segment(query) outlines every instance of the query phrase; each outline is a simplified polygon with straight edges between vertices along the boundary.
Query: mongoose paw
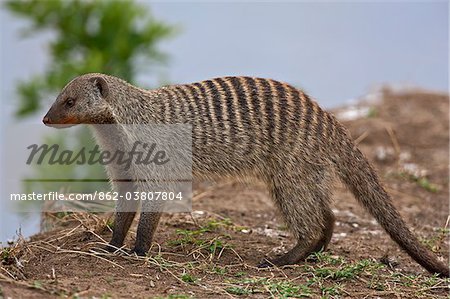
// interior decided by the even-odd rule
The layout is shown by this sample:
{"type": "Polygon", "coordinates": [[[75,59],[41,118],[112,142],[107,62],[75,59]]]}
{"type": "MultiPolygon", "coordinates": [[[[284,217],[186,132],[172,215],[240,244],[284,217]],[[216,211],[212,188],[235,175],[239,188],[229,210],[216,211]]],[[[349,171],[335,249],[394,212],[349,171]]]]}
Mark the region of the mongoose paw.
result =
{"type": "Polygon", "coordinates": [[[147,251],[141,249],[135,248],[133,248],[130,253],[132,254],[134,253],[138,256],[146,256],[147,252],[147,251]]]}
{"type": "Polygon", "coordinates": [[[259,268],[267,268],[275,266],[275,265],[271,260],[265,259],[264,260],[256,266],[259,268]]]}
{"type": "Polygon", "coordinates": [[[103,247],[103,249],[107,251],[107,252],[114,253],[118,253],[124,250],[119,246],[117,246],[115,245],[110,243],[103,247]]]}
{"type": "Polygon", "coordinates": [[[277,257],[273,259],[265,259],[256,267],[261,268],[262,268],[275,267],[273,266],[280,267],[295,264],[299,262],[299,261],[304,259],[297,259],[294,255],[293,257],[292,252],[288,252],[288,253],[277,257]]]}

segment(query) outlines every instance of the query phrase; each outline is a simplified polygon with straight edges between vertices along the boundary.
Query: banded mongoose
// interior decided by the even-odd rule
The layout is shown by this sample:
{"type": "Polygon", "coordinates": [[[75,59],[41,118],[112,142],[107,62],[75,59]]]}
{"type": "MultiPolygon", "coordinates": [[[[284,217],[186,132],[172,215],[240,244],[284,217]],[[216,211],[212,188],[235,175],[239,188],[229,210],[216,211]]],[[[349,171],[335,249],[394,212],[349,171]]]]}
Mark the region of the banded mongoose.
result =
{"type": "MultiPolygon", "coordinates": [[[[445,277],[449,277],[449,268],[421,244],[408,228],[386,192],[373,168],[352,140],[346,128],[330,113],[323,110],[302,91],[284,83],[273,80],[249,77],[222,77],[191,84],[167,86],[153,90],[144,90],[115,77],[97,73],[79,76],[66,85],[42,121],[47,125],[63,124],[67,126],[79,124],[142,124],[159,123],[163,124],[186,123],[192,125],[192,170],[194,177],[230,176],[241,177],[249,176],[262,181],[267,185],[274,202],[296,240],[296,245],[284,255],[261,264],[261,266],[294,264],[303,260],[311,253],[326,249],[332,236],[335,218],[330,207],[330,197],[333,175],[337,174],[358,200],[373,216],[399,246],[428,271],[445,277]]],[[[157,212],[141,212],[136,241],[133,251],[139,255],[145,255],[150,247],[161,213],[157,212]]],[[[116,212],[111,247],[121,247],[134,217],[134,212],[116,212]]],[[[107,146],[103,138],[99,138],[100,146],[107,146]]]]}

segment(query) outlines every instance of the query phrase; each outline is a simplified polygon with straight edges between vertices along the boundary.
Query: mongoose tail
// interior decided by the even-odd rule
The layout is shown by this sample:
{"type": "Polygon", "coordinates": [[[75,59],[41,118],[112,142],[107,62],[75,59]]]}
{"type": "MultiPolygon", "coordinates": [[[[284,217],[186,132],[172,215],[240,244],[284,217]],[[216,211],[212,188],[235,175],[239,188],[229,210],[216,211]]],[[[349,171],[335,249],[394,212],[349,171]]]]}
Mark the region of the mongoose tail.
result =
{"type": "MultiPolygon", "coordinates": [[[[415,236],[411,232],[392,203],[391,198],[380,183],[377,174],[361,152],[348,137],[344,144],[340,144],[338,154],[335,163],[338,175],[351,191],[359,202],[372,214],[394,241],[418,263],[431,273],[435,273],[442,277],[449,277],[449,267],[438,260],[436,256],[423,246],[415,236]]],[[[342,126],[342,130],[346,131],[342,126]]],[[[348,136],[346,132],[343,133],[348,136]]]]}

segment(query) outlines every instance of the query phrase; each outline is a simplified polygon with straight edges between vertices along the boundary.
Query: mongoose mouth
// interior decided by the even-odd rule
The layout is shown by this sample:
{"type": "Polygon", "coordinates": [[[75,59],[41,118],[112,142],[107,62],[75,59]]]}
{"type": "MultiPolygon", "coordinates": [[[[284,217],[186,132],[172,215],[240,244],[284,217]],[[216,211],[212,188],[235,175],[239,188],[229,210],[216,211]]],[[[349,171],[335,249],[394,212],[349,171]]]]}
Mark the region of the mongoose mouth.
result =
{"type": "Polygon", "coordinates": [[[53,123],[51,119],[49,117],[45,116],[43,119],[43,122],[46,126],[55,128],[59,129],[71,127],[77,124],[75,123],[71,122],[74,120],[70,119],[69,119],[65,121],[57,123],[53,123]]]}

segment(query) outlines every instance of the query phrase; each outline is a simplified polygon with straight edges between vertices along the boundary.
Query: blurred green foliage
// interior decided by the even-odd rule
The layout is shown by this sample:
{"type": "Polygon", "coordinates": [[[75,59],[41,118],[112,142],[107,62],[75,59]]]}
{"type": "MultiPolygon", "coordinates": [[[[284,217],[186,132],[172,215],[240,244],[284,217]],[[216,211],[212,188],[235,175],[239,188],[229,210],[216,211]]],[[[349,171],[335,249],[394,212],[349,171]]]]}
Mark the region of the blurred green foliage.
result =
{"type": "Polygon", "coordinates": [[[56,35],[49,44],[50,63],[44,73],[37,75],[28,81],[19,83],[18,88],[20,103],[16,112],[19,117],[29,115],[40,108],[41,99],[55,94],[72,79],[80,74],[92,72],[100,72],[116,76],[132,83],[143,65],[146,73],[150,73],[154,65],[164,63],[167,57],[156,46],[163,40],[175,34],[175,28],[155,19],[151,14],[147,6],[130,1],[122,1],[110,0],[106,1],[68,0],[35,0],[17,1],[9,0],[4,3],[5,7],[14,14],[30,21],[30,26],[23,31],[25,37],[41,32],[51,32],[56,35]]]}
{"type": "MultiPolygon", "coordinates": [[[[176,34],[176,28],[154,18],[151,14],[147,6],[131,1],[107,0],[103,1],[87,0],[30,0],[18,1],[8,0],[3,3],[5,8],[15,15],[29,21],[29,26],[23,30],[24,38],[44,32],[55,34],[48,45],[50,62],[42,74],[37,74],[28,81],[19,82],[17,89],[19,100],[16,116],[20,118],[33,114],[39,110],[44,99],[54,98],[65,85],[75,77],[85,73],[98,72],[117,76],[133,84],[138,73],[143,71],[147,74],[154,72],[155,68],[167,61],[166,55],[158,50],[158,43],[176,34]]],[[[80,169],[78,165],[58,166],[47,165],[36,168],[34,178],[41,179],[51,178],[94,179],[105,178],[103,167],[80,169]]],[[[31,183],[25,181],[25,190],[56,191],[65,189],[69,186],[35,182],[31,183]]],[[[71,141],[66,138],[66,132],[56,132],[44,140],[46,144],[59,144],[62,149],[70,149],[71,141]]],[[[78,146],[93,147],[93,139],[85,127],[75,134],[78,146]]],[[[101,187],[109,187],[107,183],[99,183],[99,185],[86,184],[81,188],[72,188],[71,192],[91,192],[101,187]]]]}

